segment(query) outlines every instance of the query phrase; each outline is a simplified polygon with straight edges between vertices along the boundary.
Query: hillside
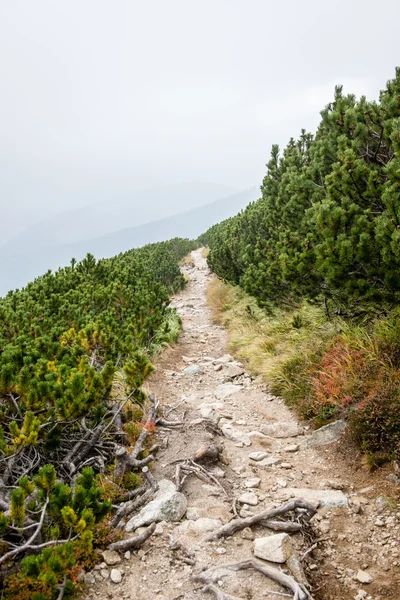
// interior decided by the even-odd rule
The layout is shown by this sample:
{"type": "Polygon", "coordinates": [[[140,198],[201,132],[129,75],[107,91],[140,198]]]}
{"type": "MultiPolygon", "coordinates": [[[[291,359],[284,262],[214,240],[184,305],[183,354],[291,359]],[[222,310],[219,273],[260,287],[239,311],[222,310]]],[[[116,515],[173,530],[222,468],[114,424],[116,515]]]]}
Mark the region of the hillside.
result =
{"type": "Polygon", "coordinates": [[[186,237],[194,239],[213,224],[233,215],[257,198],[257,191],[255,187],[235,195],[226,197],[215,202],[172,216],[162,219],[155,219],[159,213],[152,213],[154,220],[141,226],[125,228],[107,235],[77,243],[48,246],[44,248],[29,248],[25,251],[9,256],[8,251],[3,253],[0,247],[0,294],[5,294],[9,289],[21,287],[41,273],[69,264],[71,257],[81,260],[89,251],[98,258],[111,256],[145,244],[167,240],[176,237],[186,237]]]}

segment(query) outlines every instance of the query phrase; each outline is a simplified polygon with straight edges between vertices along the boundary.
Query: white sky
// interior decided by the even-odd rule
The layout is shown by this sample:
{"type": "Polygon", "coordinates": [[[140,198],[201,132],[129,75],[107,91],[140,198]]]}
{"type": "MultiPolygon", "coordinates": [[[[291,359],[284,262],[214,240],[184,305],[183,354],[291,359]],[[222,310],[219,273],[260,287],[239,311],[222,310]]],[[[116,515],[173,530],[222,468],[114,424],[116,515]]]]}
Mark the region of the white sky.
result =
{"type": "Polygon", "coordinates": [[[290,136],[297,136],[302,127],[313,131],[319,121],[319,111],[332,98],[334,84],[343,82],[346,91],[374,98],[393,74],[395,65],[400,63],[400,3],[396,0],[335,0],[281,0],[139,0],[0,0],[0,203],[5,226],[24,225],[26,220],[70,207],[89,204],[138,189],[187,181],[213,181],[241,189],[261,183],[272,143],[286,144],[290,136]]]}

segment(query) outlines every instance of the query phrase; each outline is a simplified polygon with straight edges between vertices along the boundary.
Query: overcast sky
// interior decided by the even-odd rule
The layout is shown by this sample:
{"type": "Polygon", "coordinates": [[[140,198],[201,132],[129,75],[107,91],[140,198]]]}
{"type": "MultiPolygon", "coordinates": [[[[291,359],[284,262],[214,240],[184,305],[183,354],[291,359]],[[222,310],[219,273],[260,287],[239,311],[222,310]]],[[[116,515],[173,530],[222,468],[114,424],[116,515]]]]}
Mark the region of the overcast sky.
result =
{"type": "Polygon", "coordinates": [[[296,136],[302,127],[313,131],[319,121],[318,113],[332,97],[334,84],[343,82],[346,91],[373,98],[393,74],[395,65],[400,63],[400,3],[396,0],[337,0],[333,3],[322,0],[113,0],[0,0],[0,195],[4,236],[9,227],[49,211],[89,204],[138,189],[186,181],[208,181],[227,184],[239,190],[261,182],[272,143],[285,144],[291,135],[296,136]]]}

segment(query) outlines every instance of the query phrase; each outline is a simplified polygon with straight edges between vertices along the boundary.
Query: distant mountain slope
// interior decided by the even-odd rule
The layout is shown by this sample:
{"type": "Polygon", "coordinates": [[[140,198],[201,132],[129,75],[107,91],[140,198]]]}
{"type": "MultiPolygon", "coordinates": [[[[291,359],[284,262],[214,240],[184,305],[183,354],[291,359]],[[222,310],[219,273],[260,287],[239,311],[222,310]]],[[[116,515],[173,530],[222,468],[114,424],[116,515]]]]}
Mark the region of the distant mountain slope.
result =
{"type": "Polygon", "coordinates": [[[37,248],[11,256],[2,256],[0,247],[0,294],[4,295],[8,290],[24,286],[29,281],[50,269],[54,270],[69,263],[72,257],[78,260],[90,252],[98,258],[109,257],[134,247],[139,247],[149,243],[166,240],[177,236],[192,238],[196,238],[212,225],[234,215],[252,201],[256,200],[258,196],[258,189],[254,187],[241,193],[226,197],[212,203],[169,217],[134,227],[129,227],[107,235],[77,243],[60,245],[50,245],[45,248],[37,248]]]}
{"type": "Polygon", "coordinates": [[[154,220],[155,216],[160,219],[185,211],[188,206],[195,208],[218,200],[235,192],[233,188],[221,184],[209,183],[188,182],[179,184],[133,192],[113,198],[108,202],[101,202],[80,208],[67,210],[39,221],[18,234],[2,246],[0,244],[0,256],[11,256],[28,250],[79,242],[109,234],[125,227],[135,227],[154,220]]]}

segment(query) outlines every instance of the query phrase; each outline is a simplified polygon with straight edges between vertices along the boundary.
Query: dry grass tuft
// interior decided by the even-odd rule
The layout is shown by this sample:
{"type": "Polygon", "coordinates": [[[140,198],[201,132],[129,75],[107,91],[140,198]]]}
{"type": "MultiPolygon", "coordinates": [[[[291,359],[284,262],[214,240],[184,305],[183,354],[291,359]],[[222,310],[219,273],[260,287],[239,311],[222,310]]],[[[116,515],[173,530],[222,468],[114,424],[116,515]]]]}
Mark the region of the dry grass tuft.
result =
{"type": "Polygon", "coordinates": [[[256,301],[239,288],[228,285],[215,278],[209,285],[207,295],[209,305],[212,311],[214,323],[225,325],[229,338],[229,350],[239,359],[245,362],[250,371],[265,378],[272,386],[283,378],[282,367],[299,353],[303,356],[309,351],[315,352],[317,348],[325,345],[326,339],[331,337],[335,330],[335,326],[327,321],[322,309],[304,303],[291,311],[276,309],[270,315],[257,305],[256,301]]]}
{"type": "Polygon", "coordinates": [[[202,258],[207,258],[208,255],[210,251],[210,248],[208,247],[204,247],[201,254],[202,258]]]}

